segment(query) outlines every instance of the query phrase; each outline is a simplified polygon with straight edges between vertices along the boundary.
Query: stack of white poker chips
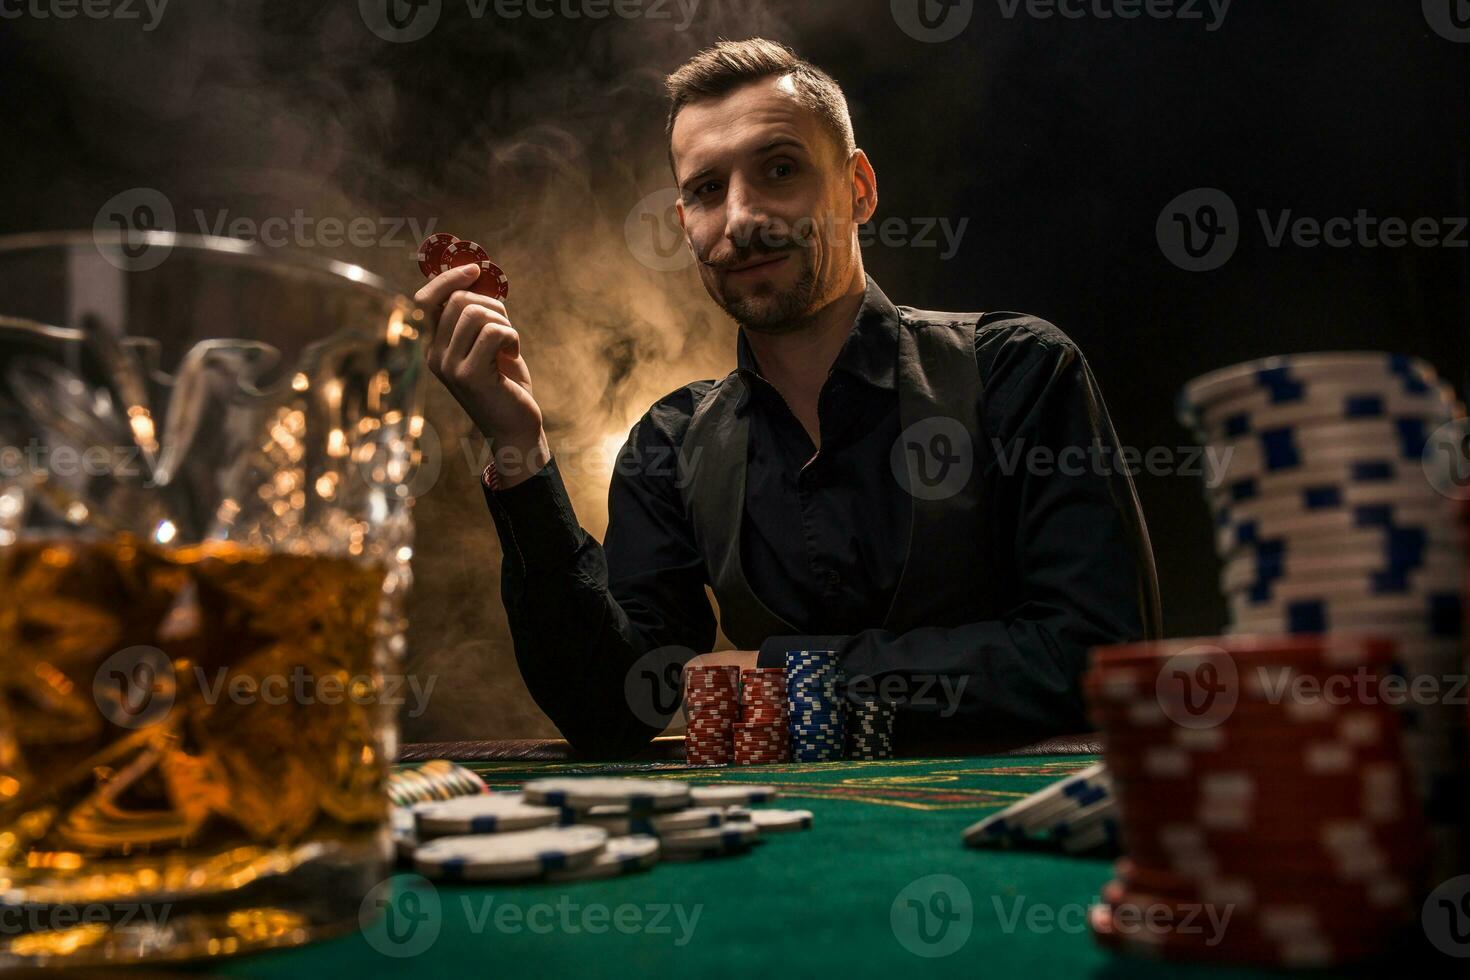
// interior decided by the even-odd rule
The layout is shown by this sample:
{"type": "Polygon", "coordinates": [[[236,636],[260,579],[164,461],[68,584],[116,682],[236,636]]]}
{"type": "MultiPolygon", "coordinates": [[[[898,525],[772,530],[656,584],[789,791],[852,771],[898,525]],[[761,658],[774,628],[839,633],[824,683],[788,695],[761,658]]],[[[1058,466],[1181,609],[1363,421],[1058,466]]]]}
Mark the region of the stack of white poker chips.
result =
{"type": "Polygon", "coordinates": [[[1405,674],[1403,722],[1409,751],[1431,821],[1439,827],[1443,850],[1454,853],[1467,812],[1465,710],[1448,696],[1466,670],[1463,605],[1465,558],[1457,504],[1441,476],[1444,450],[1458,451],[1458,442],[1444,438],[1463,427],[1464,407],[1429,364],[1417,359],[1372,351],[1281,356],[1227,368],[1189,382],[1179,397],[1180,420],[1194,431],[1224,469],[1224,483],[1207,489],[1215,521],[1222,587],[1230,610],[1230,634],[1351,633],[1385,636],[1395,640],[1405,674]]]}

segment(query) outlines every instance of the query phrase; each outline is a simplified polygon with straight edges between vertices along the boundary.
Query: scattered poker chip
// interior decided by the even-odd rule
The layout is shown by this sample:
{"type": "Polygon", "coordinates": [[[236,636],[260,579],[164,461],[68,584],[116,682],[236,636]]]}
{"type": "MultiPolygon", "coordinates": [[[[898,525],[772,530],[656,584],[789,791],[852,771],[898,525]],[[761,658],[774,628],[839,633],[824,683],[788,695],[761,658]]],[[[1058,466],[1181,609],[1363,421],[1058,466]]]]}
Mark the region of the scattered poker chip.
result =
{"type": "Polygon", "coordinates": [[[390,808],[390,830],[397,858],[401,861],[410,861],[414,851],[419,844],[413,811],[409,808],[395,805],[390,808]]]}
{"type": "Polygon", "coordinates": [[[527,804],[519,793],[491,793],[418,804],[413,809],[417,834],[423,839],[462,834],[484,834],[523,830],[555,825],[562,815],[556,807],[527,804]]]}
{"type": "Polygon", "coordinates": [[[589,777],[562,779],[557,778],[535,780],[525,783],[521,790],[527,802],[546,806],[563,807],[578,811],[584,811],[596,806],[613,805],[625,807],[631,814],[682,809],[690,803],[690,792],[688,786],[674,781],[631,778],[609,778],[589,777]]]}
{"type": "Polygon", "coordinates": [[[759,838],[760,832],[756,825],[750,824],[726,824],[722,826],[667,833],[659,837],[664,857],[675,860],[693,855],[704,857],[741,851],[747,848],[759,838]]]}
{"type": "Polygon", "coordinates": [[[1105,819],[1117,820],[1117,798],[1111,775],[1103,763],[1086,768],[975,823],[963,832],[964,844],[973,847],[1006,846],[1054,839],[1058,842],[1086,817],[1100,822],[1105,819]],[[1063,827],[1060,835],[1053,834],[1057,827],[1063,827]]]}
{"type": "Polygon", "coordinates": [[[747,811],[745,816],[739,820],[730,817],[732,823],[751,822],[761,833],[784,832],[810,829],[813,823],[813,814],[807,810],[757,809],[747,811]]]}
{"type": "Polygon", "coordinates": [[[722,785],[694,786],[690,790],[690,798],[694,805],[705,807],[758,804],[772,801],[778,798],[779,794],[776,787],[768,785],[752,785],[730,784],[722,785]]]}
{"type": "Polygon", "coordinates": [[[578,867],[549,871],[546,875],[547,881],[560,882],[597,879],[612,877],[651,867],[659,861],[661,846],[658,837],[635,834],[609,838],[604,850],[596,855],[591,861],[578,867]]]}
{"type": "Polygon", "coordinates": [[[416,768],[399,770],[390,774],[387,781],[387,795],[394,806],[408,806],[414,803],[430,800],[446,800],[454,797],[488,792],[488,788],[478,776],[469,770],[447,760],[440,759],[427,762],[416,768]]]}
{"type": "Polygon", "coordinates": [[[443,264],[445,250],[459,240],[453,234],[439,233],[427,237],[420,246],[416,256],[421,272],[428,279],[432,279],[450,267],[443,264]]]}
{"type": "Polygon", "coordinates": [[[579,867],[593,860],[606,846],[609,835],[599,827],[573,826],[529,830],[500,834],[443,837],[422,844],[414,853],[414,867],[421,874],[435,880],[458,881],[508,880],[538,877],[547,872],[579,867]]]}
{"type": "Polygon", "coordinates": [[[721,826],[726,819],[723,809],[716,807],[697,806],[663,813],[642,814],[631,813],[623,806],[598,806],[590,809],[577,817],[577,822],[598,826],[614,834],[634,834],[660,836],[668,832],[721,826]]]}

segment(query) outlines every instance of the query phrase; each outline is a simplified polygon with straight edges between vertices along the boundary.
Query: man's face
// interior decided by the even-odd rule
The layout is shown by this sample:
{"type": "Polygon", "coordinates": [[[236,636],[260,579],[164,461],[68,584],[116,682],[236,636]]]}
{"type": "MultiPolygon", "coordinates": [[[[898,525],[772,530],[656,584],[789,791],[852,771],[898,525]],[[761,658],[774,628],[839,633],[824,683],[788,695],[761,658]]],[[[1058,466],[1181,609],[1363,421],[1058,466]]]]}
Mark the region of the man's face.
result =
{"type": "Polygon", "coordinates": [[[671,149],[680,193],[679,215],[710,297],[747,329],[778,334],[799,328],[805,318],[840,295],[850,285],[858,260],[855,226],[870,217],[872,209],[854,190],[854,161],[848,160],[814,113],[799,103],[791,78],[768,78],[745,86],[721,98],[701,100],[685,106],[675,120],[671,149]]]}

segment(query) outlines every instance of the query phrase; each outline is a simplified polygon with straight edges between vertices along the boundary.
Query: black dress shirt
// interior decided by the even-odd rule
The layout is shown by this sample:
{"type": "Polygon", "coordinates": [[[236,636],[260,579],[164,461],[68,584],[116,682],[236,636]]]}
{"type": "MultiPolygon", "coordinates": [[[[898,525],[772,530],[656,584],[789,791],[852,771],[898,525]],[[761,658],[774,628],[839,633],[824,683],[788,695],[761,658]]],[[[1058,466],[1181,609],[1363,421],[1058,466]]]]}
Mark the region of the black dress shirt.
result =
{"type": "MultiPolygon", "coordinates": [[[[998,583],[1002,600],[995,619],[954,628],[920,628],[897,635],[880,627],[904,564],[911,500],[890,469],[889,453],[900,434],[896,361],[899,325],[892,317],[859,317],[819,396],[820,451],[760,369],[742,331],[737,342],[737,367],[747,382],[750,423],[742,561],[748,579],[774,614],[805,631],[800,637],[771,637],[760,648],[760,665],[781,666],[787,649],[836,649],[846,672],[938,696],[942,724],[957,737],[1040,736],[1087,730],[1079,682],[1089,647],[1139,638],[1143,632],[1139,596],[1140,522],[1132,484],[1116,464],[1116,438],[1095,381],[1075,345],[1056,328],[1036,318],[1010,315],[982,320],[974,339],[983,388],[983,433],[975,433],[976,464],[994,533],[989,550],[977,542],[923,542],[922,547],[969,548],[998,583]],[[1073,464],[1058,472],[1054,460],[1070,446],[1073,464]]],[[[709,576],[684,514],[673,460],[698,400],[714,382],[701,380],[663,397],[633,426],[609,487],[609,528],[601,546],[579,526],[555,461],[516,488],[485,492],[504,547],[502,591],[520,668],[533,697],[578,751],[596,755],[623,755],[658,733],[630,713],[623,692],[628,668],[644,652],[673,645],[704,653],[714,645],[716,622],[705,589],[709,576]]]]}

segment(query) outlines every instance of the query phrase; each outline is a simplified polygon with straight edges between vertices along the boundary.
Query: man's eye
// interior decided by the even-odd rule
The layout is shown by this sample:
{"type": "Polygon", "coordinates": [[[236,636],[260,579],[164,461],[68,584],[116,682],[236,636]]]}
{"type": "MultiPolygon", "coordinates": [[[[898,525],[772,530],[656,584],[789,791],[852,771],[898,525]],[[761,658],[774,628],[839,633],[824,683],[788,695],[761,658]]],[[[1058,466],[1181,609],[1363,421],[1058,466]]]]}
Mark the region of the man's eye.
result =
{"type": "Polygon", "coordinates": [[[703,196],[717,191],[720,185],[718,181],[709,181],[695,188],[695,192],[696,196],[703,196]]]}
{"type": "Polygon", "coordinates": [[[794,171],[794,166],[788,162],[772,164],[768,169],[768,174],[775,178],[783,178],[791,175],[794,171]]]}

